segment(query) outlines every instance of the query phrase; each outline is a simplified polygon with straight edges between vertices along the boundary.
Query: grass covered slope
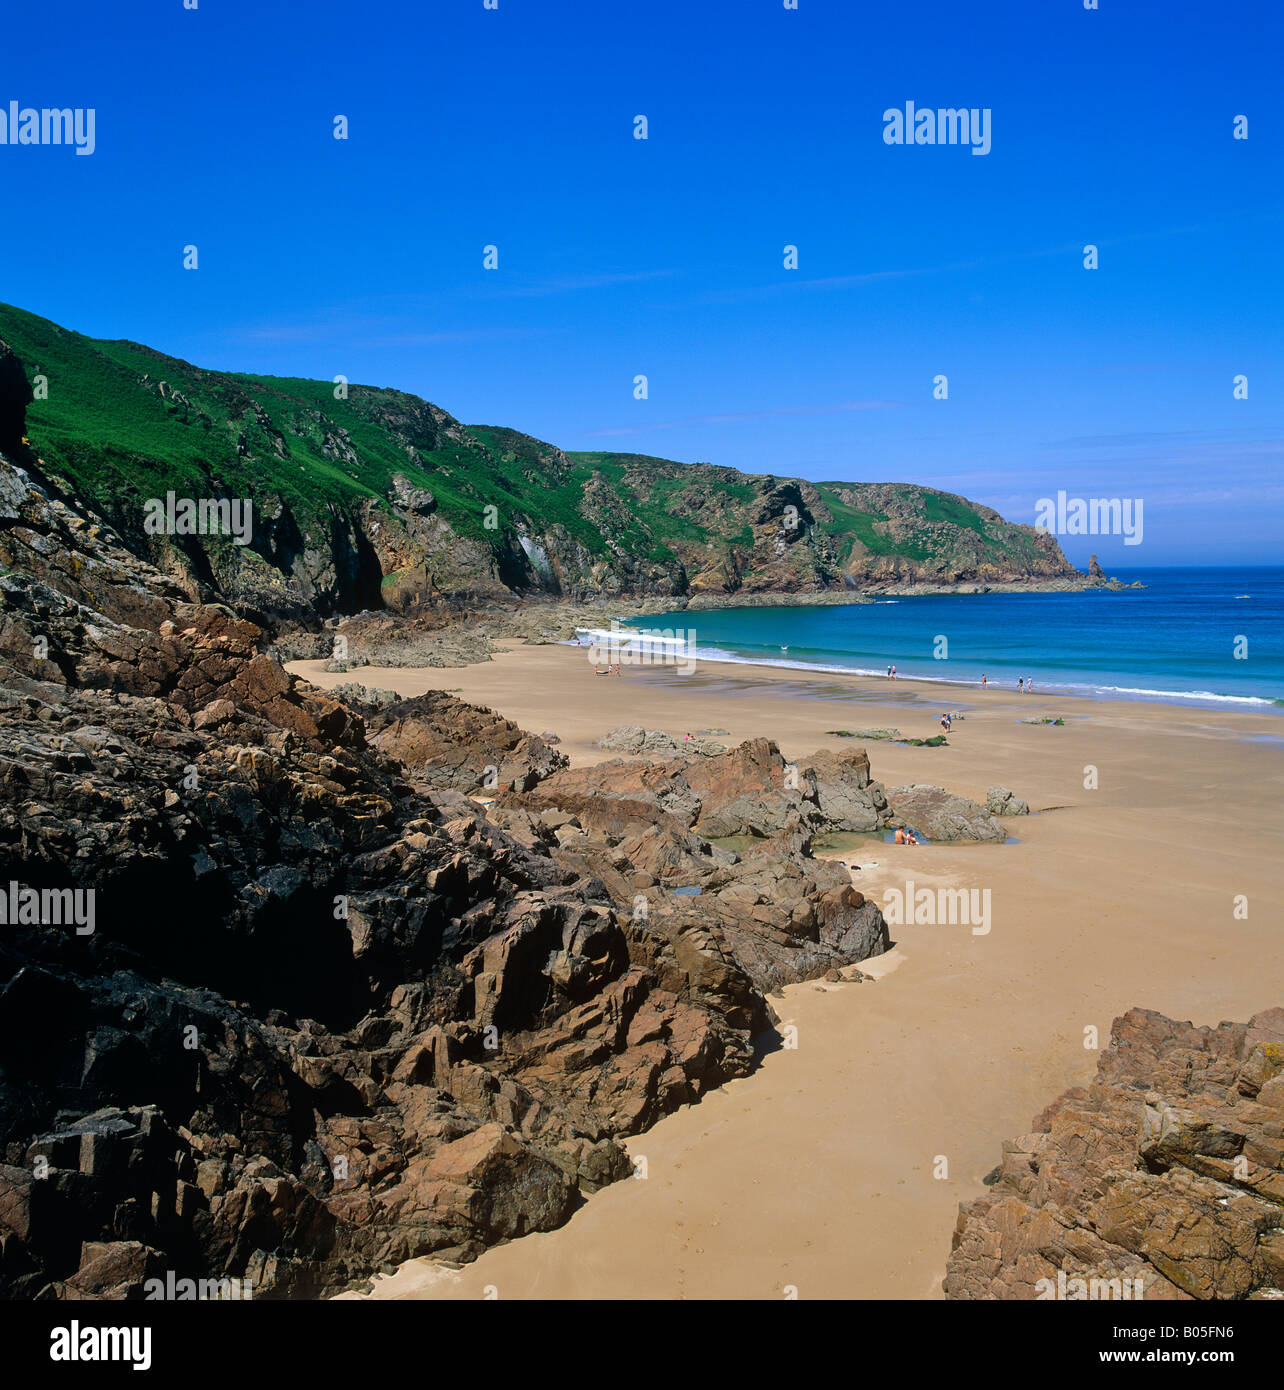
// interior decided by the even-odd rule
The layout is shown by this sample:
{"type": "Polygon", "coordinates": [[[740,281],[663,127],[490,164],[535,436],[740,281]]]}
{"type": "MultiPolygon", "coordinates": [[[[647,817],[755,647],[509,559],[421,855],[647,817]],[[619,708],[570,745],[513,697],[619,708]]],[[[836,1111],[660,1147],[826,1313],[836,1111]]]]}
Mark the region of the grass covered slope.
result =
{"type": "Polygon", "coordinates": [[[222,596],[262,618],[310,621],[333,613],[470,595],[504,597],[516,592],[579,595],[791,594],[913,580],[948,583],[1074,577],[1055,541],[961,498],[906,484],[815,483],[631,454],[570,453],[506,427],[465,426],[428,401],[393,389],[208,371],[131,342],[90,339],[12,306],[0,305],[0,334],[21,361],[37,396],[27,408],[27,433],[44,466],[110,519],[134,549],[207,596],[222,596]],[[242,548],[223,536],[150,536],[144,528],[145,502],[172,491],[179,497],[253,499],[253,540],[242,548]]]}

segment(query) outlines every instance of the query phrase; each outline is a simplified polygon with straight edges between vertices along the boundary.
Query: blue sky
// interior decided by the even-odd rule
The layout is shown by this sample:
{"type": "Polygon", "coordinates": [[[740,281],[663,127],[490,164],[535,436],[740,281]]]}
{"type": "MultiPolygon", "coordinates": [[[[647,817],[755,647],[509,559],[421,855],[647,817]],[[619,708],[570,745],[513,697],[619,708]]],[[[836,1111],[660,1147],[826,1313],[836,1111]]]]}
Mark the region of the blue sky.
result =
{"type": "Polygon", "coordinates": [[[615,449],[818,479],[910,480],[961,493],[1030,523],[1043,495],[1138,497],[1144,501],[1144,542],[1064,537],[1072,561],[1096,550],[1106,564],[1278,563],[1282,530],[1284,130],[1277,78],[1284,49],[1284,8],[1271,0],[1224,8],[1193,0],[1103,0],[1095,13],[1073,0],[873,5],[844,0],[682,0],[629,4],[589,0],[434,0],[263,6],[240,0],[142,0],[125,6],[52,1],[11,9],[0,70],[0,105],[94,107],[97,149],[87,158],[64,148],[1,146],[0,297],[94,336],[128,337],[210,367],[389,384],[424,395],[466,422],[510,425],[569,449],[615,449]],[[884,144],[883,111],[914,104],[992,110],[992,150],[884,144]],[[181,269],[186,244],[199,246],[200,270],[181,269]],[[1085,244],[1100,247],[1100,270],[1083,269],[1085,244]],[[482,269],[484,245],[499,247],[499,269],[482,269]],[[334,115],[349,117],[350,139],[333,139],[334,115]],[[932,399],[935,375],[948,376],[949,400],[932,399]],[[1232,399],[1235,374],[1248,376],[1248,400],[1232,399]],[[785,245],[799,247],[799,269],[782,268],[785,245]],[[1231,138],[1235,116],[1248,116],[1248,140],[1231,138]],[[633,139],[635,115],[648,116],[649,139],[633,139]],[[649,399],[634,400],[636,375],[648,377],[649,399]]]}

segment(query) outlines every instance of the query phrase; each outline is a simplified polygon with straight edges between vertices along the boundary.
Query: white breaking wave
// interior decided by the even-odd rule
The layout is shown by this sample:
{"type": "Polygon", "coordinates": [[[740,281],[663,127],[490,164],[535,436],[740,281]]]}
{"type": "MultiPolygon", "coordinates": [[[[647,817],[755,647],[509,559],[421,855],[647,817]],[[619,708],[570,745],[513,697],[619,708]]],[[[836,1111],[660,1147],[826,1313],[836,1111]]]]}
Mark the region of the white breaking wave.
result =
{"type": "MultiPolygon", "coordinates": [[[[1228,695],[1205,691],[1177,691],[1154,688],[1128,687],[1068,681],[1055,681],[1048,678],[1040,681],[1036,694],[1082,696],[1101,699],[1116,696],[1148,698],[1158,701],[1208,701],[1255,706],[1275,707],[1275,701],[1270,698],[1228,695]]],[[[886,666],[877,669],[775,657],[748,657],[715,647],[696,647],[690,654],[695,660],[871,678],[886,681],[886,666]]],[[[896,681],[941,684],[980,689],[979,677],[956,677],[937,674],[917,675],[898,670],[896,681]]],[[[1008,689],[1011,677],[988,682],[991,688],[1008,689]]]]}

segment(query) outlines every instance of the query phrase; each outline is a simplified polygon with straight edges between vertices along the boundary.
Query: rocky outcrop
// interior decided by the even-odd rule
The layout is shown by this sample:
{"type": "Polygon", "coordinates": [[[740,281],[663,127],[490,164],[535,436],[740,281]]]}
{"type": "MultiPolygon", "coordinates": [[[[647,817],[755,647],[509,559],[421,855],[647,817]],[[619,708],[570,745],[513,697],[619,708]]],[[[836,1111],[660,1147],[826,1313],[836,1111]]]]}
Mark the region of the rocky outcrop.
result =
{"type": "Polygon", "coordinates": [[[1031,1133],[1005,1144],[989,1193],[961,1205],[944,1285],[947,1297],[958,1299],[1284,1299],[1284,1008],[1271,1008],[1244,1022],[1197,1028],[1138,1008],[1117,1019],[1091,1087],[1068,1091],[1036,1118],[1031,1133]]]}
{"type": "Polygon", "coordinates": [[[1008,789],[1000,786],[994,786],[987,789],[986,809],[992,816],[1011,816],[1028,815],[1030,811],[1028,803],[1017,796],[1008,789]]]}
{"type": "MultiPolygon", "coordinates": [[[[889,823],[891,815],[881,785],[871,780],[869,764],[864,748],[838,753],[822,751],[788,764],[774,743],[757,738],[726,752],[652,762],[615,760],[593,766],[559,771],[539,784],[529,801],[531,808],[579,812],[590,803],[624,803],[612,816],[642,828],[659,818],[693,830],[706,840],[750,835],[764,840],[794,829],[812,836],[822,833],[871,831],[889,823]]],[[[606,809],[600,804],[589,813],[601,818],[606,809]]]]}
{"type": "Polygon", "coordinates": [[[377,704],[364,715],[370,744],[399,761],[428,786],[486,795],[501,791],[526,791],[568,764],[567,756],[550,747],[541,736],[530,734],[488,709],[471,706],[439,691],[410,699],[377,704]]]}
{"type": "Polygon", "coordinates": [[[597,744],[600,749],[640,755],[667,757],[688,756],[713,756],[727,752],[726,746],[702,736],[689,737],[679,740],[663,731],[645,729],[641,726],[620,726],[602,735],[597,744]]]}
{"type": "Polygon", "coordinates": [[[991,811],[975,802],[936,786],[915,784],[887,789],[887,798],[894,814],[896,823],[912,827],[931,840],[951,841],[956,840],[994,841],[1001,842],[1007,838],[1006,833],[991,811]]]}
{"type": "MultiPolygon", "coordinates": [[[[493,715],[437,695],[394,708],[349,707],[291,678],[263,651],[264,633],[222,606],[189,602],[183,587],[131,556],[111,530],[55,487],[0,458],[0,880],[42,897],[35,915],[19,907],[0,939],[0,1290],[14,1297],[133,1297],[151,1276],[250,1280],[256,1297],[327,1292],[420,1253],[467,1260],[493,1242],[559,1224],[586,1193],[631,1171],[620,1140],[753,1066],[752,1038],[772,1020],[763,991],[861,957],[887,943],[881,916],[837,867],[807,859],[805,826],[791,818],[773,854],[740,857],[712,847],[689,826],[761,783],[793,801],[782,759],[771,746],[669,766],[628,763],[630,783],[558,813],[555,799],[524,806],[569,772],[549,747],[493,715]],[[492,820],[458,788],[485,755],[512,786],[492,820]]],[[[878,815],[878,797],[861,754],[827,772],[878,815]]],[[[818,813],[820,784],[803,779],[802,818],[818,813]]]]}
{"type": "Polygon", "coordinates": [[[773,743],[754,739],[725,754],[658,763],[617,761],[555,773],[526,795],[502,797],[493,817],[519,839],[551,835],[556,859],[574,873],[601,882],[615,904],[654,921],[658,912],[725,941],[756,987],[764,991],[829,972],[889,949],[887,927],[878,908],[853,887],[848,871],[836,863],[813,859],[809,852],[814,832],[872,827],[885,823],[889,813],[862,749],[841,755],[820,753],[798,765],[787,764],[773,743]],[[711,843],[710,838],[745,836],[751,841],[742,854],[711,843]]]}
{"type": "Polygon", "coordinates": [[[1140,581],[1133,581],[1129,583],[1125,583],[1116,577],[1107,577],[1095,554],[1090,556],[1087,587],[1094,589],[1103,589],[1111,591],[1121,591],[1127,589],[1141,589],[1148,587],[1140,581]]]}

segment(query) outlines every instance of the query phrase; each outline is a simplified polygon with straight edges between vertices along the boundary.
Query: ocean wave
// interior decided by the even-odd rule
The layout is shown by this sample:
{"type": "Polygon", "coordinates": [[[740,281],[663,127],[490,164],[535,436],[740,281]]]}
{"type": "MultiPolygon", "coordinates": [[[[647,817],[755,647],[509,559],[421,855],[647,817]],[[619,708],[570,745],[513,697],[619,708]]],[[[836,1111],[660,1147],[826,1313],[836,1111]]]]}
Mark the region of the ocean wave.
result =
{"type": "MultiPolygon", "coordinates": [[[[1040,681],[1039,695],[1063,695],[1101,699],[1119,697],[1143,698],[1158,701],[1199,701],[1268,707],[1281,705],[1279,700],[1263,697],[1229,695],[1204,690],[1182,691],[1070,681],[1057,681],[1047,678],[1040,681]]],[[[749,657],[716,647],[697,647],[689,654],[696,659],[738,665],[757,666],[886,680],[886,667],[875,669],[848,665],[765,657],[749,657]]],[[[898,670],[896,681],[942,684],[981,690],[979,678],[913,674],[898,670]]],[[[990,681],[989,688],[1009,690],[1011,677],[1005,677],[1002,682],[990,681]]]]}

